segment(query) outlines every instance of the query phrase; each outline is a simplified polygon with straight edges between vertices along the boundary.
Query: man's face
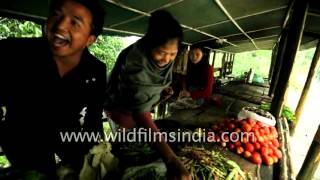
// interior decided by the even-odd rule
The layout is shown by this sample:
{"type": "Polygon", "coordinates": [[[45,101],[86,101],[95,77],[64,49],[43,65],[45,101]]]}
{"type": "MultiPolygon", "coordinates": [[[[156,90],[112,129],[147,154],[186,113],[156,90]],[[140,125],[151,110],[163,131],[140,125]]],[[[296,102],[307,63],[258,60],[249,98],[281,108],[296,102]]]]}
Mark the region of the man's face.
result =
{"type": "Polygon", "coordinates": [[[59,57],[68,57],[81,54],[84,48],[92,44],[96,39],[95,35],[91,35],[92,25],[92,16],[91,12],[87,8],[80,4],[72,0],[65,0],[61,7],[54,10],[48,19],[46,29],[46,35],[48,39],[53,55],[59,57]]]}
{"type": "Polygon", "coordinates": [[[177,54],[178,50],[178,39],[174,39],[167,41],[165,44],[156,48],[151,52],[152,58],[156,64],[160,67],[164,67],[165,66],[174,60],[177,54]]]}
{"type": "Polygon", "coordinates": [[[203,56],[203,54],[201,50],[202,49],[196,48],[194,50],[193,48],[190,52],[190,53],[189,57],[192,63],[196,64],[200,62],[203,56]]]}

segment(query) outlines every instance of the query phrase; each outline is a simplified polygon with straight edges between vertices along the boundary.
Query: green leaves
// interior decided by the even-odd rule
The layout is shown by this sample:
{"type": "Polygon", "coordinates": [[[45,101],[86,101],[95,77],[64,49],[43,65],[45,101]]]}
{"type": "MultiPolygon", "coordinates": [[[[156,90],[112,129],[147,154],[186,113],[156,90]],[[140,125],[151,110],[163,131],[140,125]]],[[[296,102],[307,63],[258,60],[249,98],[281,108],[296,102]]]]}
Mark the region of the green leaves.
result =
{"type": "Polygon", "coordinates": [[[8,160],[5,156],[0,156],[0,168],[6,168],[10,166],[10,164],[8,160]]]}
{"type": "Polygon", "coordinates": [[[107,65],[109,73],[111,71],[115,63],[116,59],[118,55],[125,46],[124,43],[123,38],[119,37],[113,37],[105,35],[100,35],[97,39],[96,43],[92,44],[89,49],[91,53],[107,65]]]}
{"type": "Polygon", "coordinates": [[[1,17],[0,18],[0,39],[2,39],[10,37],[38,37],[42,36],[41,26],[33,22],[29,21],[20,20],[1,17]]]}

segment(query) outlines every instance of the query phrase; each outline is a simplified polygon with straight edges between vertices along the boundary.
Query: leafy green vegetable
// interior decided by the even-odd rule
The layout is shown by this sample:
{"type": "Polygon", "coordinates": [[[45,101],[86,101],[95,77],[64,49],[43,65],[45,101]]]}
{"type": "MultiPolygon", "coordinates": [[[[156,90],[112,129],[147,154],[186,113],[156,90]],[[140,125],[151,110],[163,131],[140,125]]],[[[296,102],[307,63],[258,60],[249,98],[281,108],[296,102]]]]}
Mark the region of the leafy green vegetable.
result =
{"type": "Polygon", "coordinates": [[[0,156],[0,168],[5,168],[10,166],[10,164],[8,160],[5,156],[0,156]]]}
{"type": "MultiPolygon", "coordinates": [[[[296,121],[295,113],[287,106],[285,104],[282,110],[281,116],[286,118],[289,121],[295,123],[296,121]]],[[[270,111],[270,107],[271,107],[270,103],[263,103],[260,105],[260,109],[262,109],[266,111],[270,111]]]]}

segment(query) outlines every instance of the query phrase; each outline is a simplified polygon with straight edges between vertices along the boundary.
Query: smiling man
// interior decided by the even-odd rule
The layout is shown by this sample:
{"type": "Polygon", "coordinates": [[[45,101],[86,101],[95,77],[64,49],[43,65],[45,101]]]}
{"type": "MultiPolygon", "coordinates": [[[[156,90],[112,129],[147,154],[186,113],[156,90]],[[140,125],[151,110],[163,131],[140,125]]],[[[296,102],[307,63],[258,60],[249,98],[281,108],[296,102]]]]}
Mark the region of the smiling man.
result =
{"type": "Polygon", "coordinates": [[[36,170],[54,177],[55,171],[55,161],[54,152],[58,155],[64,163],[69,164],[77,171],[81,169],[84,157],[94,142],[88,142],[90,140],[63,142],[60,136],[66,133],[102,133],[102,108],[106,85],[106,68],[104,64],[89,53],[88,48],[102,31],[105,12],[95,0],[51,0],[50,13],[46,25],[44,38],[14,38],[0,41],[0,51],[1,55],[0,66],[0,105],[5,107],[7,111],[5,121],[0,122],[0,144],[14,169],[25,171],[36,170]],[[81,117],[80,112],[86,108],[83,125],[78,121],[81,117]]]}

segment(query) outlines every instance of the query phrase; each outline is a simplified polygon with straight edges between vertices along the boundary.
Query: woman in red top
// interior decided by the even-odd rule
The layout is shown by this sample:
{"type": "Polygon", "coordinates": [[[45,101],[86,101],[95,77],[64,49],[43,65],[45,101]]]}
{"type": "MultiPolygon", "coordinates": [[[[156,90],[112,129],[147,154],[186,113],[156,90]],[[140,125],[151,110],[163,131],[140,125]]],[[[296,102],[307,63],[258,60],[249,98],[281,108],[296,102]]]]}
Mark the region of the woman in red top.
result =
{"type": "Polygon", "coordinates": [[[204,58],[204,54],[202,49],[198,46],[194,46],[193,48],[192,46],[189,54],[189,58],[187,70],[187,74],[184,79],[183,84],[183,89],[181,93],[181,96],[190,96],[195,100],[197,101],[199,105],[202,105],[205,101],[210,100],[210,99],[212,92],[214,82],[213,71],[213,67],[209,64],[208,59],[209,58],[204,58]]]}

